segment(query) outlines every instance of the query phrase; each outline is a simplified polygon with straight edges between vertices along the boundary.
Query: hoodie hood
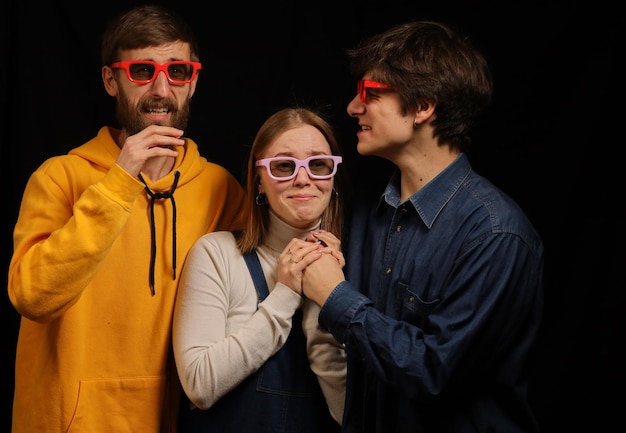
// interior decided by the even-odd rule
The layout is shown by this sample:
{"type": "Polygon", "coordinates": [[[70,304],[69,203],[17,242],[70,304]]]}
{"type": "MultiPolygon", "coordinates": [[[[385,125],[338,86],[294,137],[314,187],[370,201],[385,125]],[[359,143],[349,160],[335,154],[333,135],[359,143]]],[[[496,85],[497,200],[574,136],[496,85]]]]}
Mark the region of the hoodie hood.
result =
{"type": "MultiPolygon", "coordinates": [[[[186,144],[176,149],[178,152],[172,171],[167,175],[155,182],[146,179],[146,185],[153,191],[170,191],[175,180],[174,173],[179,171],[178,187],[182,186],[201,174],[207,162],[205,158],[200,155],[197,144],[190,138],[184,137],[186,144]]],[[[114,128],[105,126],[100,129],[96,137],[69,152],[70,155],[77,155],[103,168],[107,171],[114,165],[121,151],[117,145],[113,137],[118,135],[120,131],[114,128]]]]}

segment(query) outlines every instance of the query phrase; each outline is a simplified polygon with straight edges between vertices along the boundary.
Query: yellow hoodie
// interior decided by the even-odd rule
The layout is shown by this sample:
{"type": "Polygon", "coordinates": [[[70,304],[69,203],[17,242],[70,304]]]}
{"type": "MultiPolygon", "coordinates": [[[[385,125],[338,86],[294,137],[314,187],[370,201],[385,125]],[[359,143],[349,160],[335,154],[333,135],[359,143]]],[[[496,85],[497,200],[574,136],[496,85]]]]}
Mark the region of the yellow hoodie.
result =
{"type": "Polygon", "coordinates": [[[171,352],[171,322],[179,274],[190,247],[202,235],[211,231],[237,229],[245,194],[238,181],[224,168],[208,161],[199,154],[197,146],[190,138],[179,152],[173,172],[156,182],[145,179],[146,186],[114,163],[120,151],[111,135],[112,129],[104,126],[95,138],[65,155],[50,158],[35,171],[27,183],[14,233],[14,253],[9,268],[8,291],[11,302],[22,316],[17,347],[12,433],[62,432],[145,433],[174,432],[179,386],[171,352]],[[172,197],[158,195],[171,191],[176,182],[175,171],[180,173],[172,197]]]}

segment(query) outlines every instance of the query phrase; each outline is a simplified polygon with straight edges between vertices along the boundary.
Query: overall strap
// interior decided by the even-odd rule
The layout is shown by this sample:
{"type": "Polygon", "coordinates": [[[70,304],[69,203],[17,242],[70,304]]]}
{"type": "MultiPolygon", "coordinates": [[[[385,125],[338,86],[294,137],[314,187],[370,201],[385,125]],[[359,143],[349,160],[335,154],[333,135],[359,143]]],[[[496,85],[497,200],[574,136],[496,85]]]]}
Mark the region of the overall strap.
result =
{"type": "Polygon", "coordinates": [[[256,252],[254,250],[244,254],[243,255],[250,272],[258,294],[259,301],[262,301],[269,293],[267,284],[260,261],[256,252]]]}
{"type": "MultiPolygon", "coordinates": [[[[293,326],[284,345],[255,372],[250,375],[208,410],[190,410],[188,403],[182,406],[180,418],[181,432],[196,433],[219,432],[223,433],[258,432],[273,432],[282,433],[298,431],[302,433],[339,432],[339,425],[332,420],[315,374],[311,370],[306,351],[306,342],[301,325],[293,326]]],[[[254,250],[243,255],[254,283],[260,302],[270,293],[257,252],[254,250]]],[[[302,323],[302,312],[299,308],[294,314],[293,323],[302,323]]]]}

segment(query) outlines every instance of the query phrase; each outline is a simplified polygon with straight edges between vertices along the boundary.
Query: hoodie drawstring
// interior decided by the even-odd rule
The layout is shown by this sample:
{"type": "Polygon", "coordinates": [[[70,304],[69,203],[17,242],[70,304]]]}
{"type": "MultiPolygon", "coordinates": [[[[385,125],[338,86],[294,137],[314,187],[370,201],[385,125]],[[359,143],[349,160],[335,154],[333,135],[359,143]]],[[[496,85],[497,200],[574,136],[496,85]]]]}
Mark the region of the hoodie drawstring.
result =
{"type": "Polygon", "coordinates": [[[173,195],[177,187],[178,181],[181,173],[177,170],[174,174],[175,178],[171,189],[167,192],[152,192],[141,175],[140,173],[138,176],[139,180],[145,185],[145,190],[151,198],[150,208],[151,220],[151,249],[150,272],[149,280],[152,296],[155,296],[155,272],[156,250],[156,235],[154,209],[155,200],[160,199],[165,199],[169,198],[171,202],[173,211],[172,249],[173,275],[173,280],[176,280],[176,203],[173,195]]]}

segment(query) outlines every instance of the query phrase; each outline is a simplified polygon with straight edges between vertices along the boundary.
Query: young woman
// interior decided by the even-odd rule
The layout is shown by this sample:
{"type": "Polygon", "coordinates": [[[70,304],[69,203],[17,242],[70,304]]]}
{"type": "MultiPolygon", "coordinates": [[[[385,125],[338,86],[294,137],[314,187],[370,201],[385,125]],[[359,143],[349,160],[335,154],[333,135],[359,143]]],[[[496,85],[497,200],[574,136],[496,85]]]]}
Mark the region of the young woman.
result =
{"type": "Polygon", "coordinates": [[[276,112],[262,125],[254,140],[248,164],[246,218],[242,233],[218,232],[201,237],[189,253],[181,278],[173,328],[174,355],[181,382],[190,404],[181,408],[181,432],[217,431],[224,433],[295,431],[323,433],[338,431],[342,416],[345,391],[345,350],[329,333],[323,331],[318,324],[319,307],[301,296],[302,273],[307,264],[324,254],[332,255],[342,266],[344,262],[340,247],[343,212],[341,201],[342,189],[339,149],[331,127],[319,115],[307,109],[291,108],[276,112]],[[261,266],[249,268],[248,259],[261,266]]]}

